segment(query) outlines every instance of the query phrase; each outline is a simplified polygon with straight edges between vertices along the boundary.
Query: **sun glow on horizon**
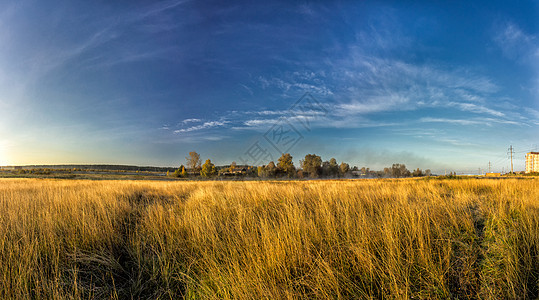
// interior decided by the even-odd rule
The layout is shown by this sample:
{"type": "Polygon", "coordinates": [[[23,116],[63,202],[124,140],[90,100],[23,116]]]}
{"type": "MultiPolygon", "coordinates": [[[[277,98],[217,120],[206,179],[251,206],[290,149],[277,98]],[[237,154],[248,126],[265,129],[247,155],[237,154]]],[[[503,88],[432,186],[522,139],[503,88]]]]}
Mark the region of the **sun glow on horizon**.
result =
{"type": "Polygon", "coordinates": [[[11,162],[10,156],[8,154],[8,149],[10,145],[10,142],[5,140],[0,140],[0,166],[5,166],[10,164],[11,162]]]}

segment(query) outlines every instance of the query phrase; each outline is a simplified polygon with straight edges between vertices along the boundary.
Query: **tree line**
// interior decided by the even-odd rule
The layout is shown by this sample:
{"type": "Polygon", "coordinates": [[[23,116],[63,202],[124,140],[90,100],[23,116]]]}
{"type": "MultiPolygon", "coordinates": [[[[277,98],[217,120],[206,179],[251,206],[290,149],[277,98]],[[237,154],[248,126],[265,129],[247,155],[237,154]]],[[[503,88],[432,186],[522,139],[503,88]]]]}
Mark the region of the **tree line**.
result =
{"type": "Polygon", "coordinates": [[[288,178],[351,178],[355,177],[376,178],[395,178],[432,176],[430,169],[422,170],[418,168],[412,171],[408,170],[404,164],[394,164],[379,171],[375,171],[365,167],[359,168],[356,166],[351,167],[348,163],[344,162],[338,163],[336,159],[332,158],[327,161],[323,161],[321,157],[315,154],[308,154],[301,160],[298,168],[293,164],[293,157],[288,153],[283,153],[276,163],[272,161],[265,165],[260,166],[238,165],[234,161],[228,166],[216,167],[211,161],[211,159],[207,159],[202,165],[201,155],[192,150],[186,158],[186,164],[181,166],[172,173],[168,171],[166,175],[179,178],[198,177],[208,178],[217,177],[288,178]]]}

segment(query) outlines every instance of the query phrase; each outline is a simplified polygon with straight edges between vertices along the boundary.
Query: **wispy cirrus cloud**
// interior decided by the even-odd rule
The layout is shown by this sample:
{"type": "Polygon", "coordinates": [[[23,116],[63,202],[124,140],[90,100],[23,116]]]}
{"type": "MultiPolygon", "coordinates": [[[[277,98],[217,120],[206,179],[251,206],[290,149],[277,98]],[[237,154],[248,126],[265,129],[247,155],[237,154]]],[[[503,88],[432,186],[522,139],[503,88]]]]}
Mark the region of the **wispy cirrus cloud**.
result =
{"type": "MultiPolygon", "coordinates": [[[[308,87],[317,86],[321,93],[312,93],[325,99],[334,110],[334,114],[352,116],[394,111],[404,111],[415,110],[427,107],[449,107],[463,111],[500,117],[505,115],[490,106],[486,100],[500,90],[493,80],[470,69],[459,67],[450,69],[432,63],[414,64],[398,59],[365,54],[361,48],[351,47],[349,56],[345,59],[333,61],[318,70],[303,72],[293,72],[289,74],[283,74],[282,78],[269,80],[264,78],[259,78],[262,88],[275,87],[285,93],[290,92],[291,87],[308,87]]],[[[306,91],[314,91],[311,87],[306,91]]]]}
{"type": "MultiPolygon", "coordinates": [[[[369,118],[381,113],[409,111],[416,111],[424,109],[454,109],[458,111],[477,114],[485,117],[476,119],[421,118],[422,123],[449,123],[457,125],[490,125],[494,123],[520,125],[519,121],[508,119],[505,113],[490,107],[485,99],[492,96],[499,88],[490,78],[462,69],[449,70],[433,65],[413,65],[397,60],[385,59],[369,56],[360,56],[364,60],[345,65],[332,65],[333,69],[285,74],[282,79],[260,79],[263,88],[275,87],[283,93],[289,93],[295,88],[319,84],[319,91],[336,91],[330,93],[324,92],[320,95],[316,94],[328,107],[328,114],[323,116],[318,112],[300,112],[283,109],[271,110],[264,109],[257,111],[234,111],[225,113],[219,117],[228,121],[219,127],[226,128],[248,130],[262,130],[276,123],[280,117],[293,115],[308,119],[314,128],[358,128],[388,126],[396,126],[399,122],[390,122],[369,118]]],[[[203,124],[180,131],[187,132],[212,128],[203,124]]],[[[299,93],[301,89],[297,89],[294,93],[299,93]]]]}
{"type": "MultiPolygon", "coordinates": [[[[242,85],[249,95],[257,97],[257,89],[278,99],[286,99],[297,98],[305,92],[310,92],[327,105],[329,114],[323,116],[314,114],[306,116],[314,128],[358,128],[388,126],[397,127],[408,121],[398,118],[393,121],[386,116],[395,116],[402,111],[422,123],[442,123],[463,126],[479,125],[490,126],[497,124],[520,126],[528,126],[535,123],[526,115],[521,114],[521,107],[501,107],[500,102],[516,102],[509,97],[500,93],[505,87],[482,69],[472,66],[446,63],[442,61],[430,60],[418,62],[405,56],[394,55],[398,52],[409,51],[411,47],[422,47],[413,38],[393,30],[399,27],[399,21],[384,16],[380,26],[363,28],[355,34],[357,41],[351,44],[330,46],[347,54],[325,60],[313,60],[308,58],[293,63],[297,68],[274,73],[270,76],[262,75],[254,76],[251,86],[242,85]],[[436,111],[443,115],[446,111],[461,117],[453,119],[445,117],[439,118],[428,117],[431,111],[436,111]]],[[[290,114],[285,105],[280,105],[281,109],[265,109],[245,111],[223,112],[217,119],[229,121],[220,129],[249,130],[263,130],[273,125],[282,117],[290,114]]],[[[528,43],[535,38],[524,36],[512,27],[504,34],[507,41],[522,39],[528,43]]],[[[206,129],[203,125],[193,126],[197,130],[206,129]]]]}
{"type": "Polygon", "coordinates": [[[493,37],[493,40],[497,45],[505,57],[516,62],[522,66],[529,67],[534,74],[533,78],[530,78],[528,82],[523,82],[522,88],[530,92],[530,94],[534,95],[537,101],[539,98],[539,37],[536,33],[529,33],[513,22],[507,22],[497,28],[498,29],[493,37]]]}
{"type": "Polygon", "coordinates": [[[292,80],[275,77],[269,79],[262,76],[259,77],[258,80],[262,89],[272,87],[276,88],[281,91],[282,95],[290,96],[304,93],[309,92],[322,96],[328,96],[333,95],[333,91],[326,85],[319,81],[315,78],[310,78],[305,81],[304,72],[292,72],[292,74],[285,76],[292,80]]]}
{"type": "Polygon", "coordinates": [[[454,102],[450,102],[446,105],[450,107],[455,107],[463,111],[469,111],[469,112],[489,114],[494,116],[501,117],[505,116],[505,114],[499,111],[485,107],[486,106],[470,103],[454,102]]]}
{"type": "Polygon", "coordinates": [[[539,60],[539,46],[538,48],[539,38],[535,35],[526,33],[516,24],[511,22],[507,22],[500,28],[493,38],[494,40],[507,58],[513,59],[524,62],[528,61],[531,59],[536,61],[539,60]]]}
{"type": "MultiPolygon", "coordinates": [[[[77,29],[77,35],[66,34],[70,31],[70,25],[65,19],[52,14],[49,24],[43,26],[53,26],[58,33],[53,35],[53,39],[44,39],[40,36],[36,36],[32,41],[32,48],[25,44],[18,45],[19,39],[12,39],[9,44],[22,49],[19,53],[24,54],[23,65],[18,67],[25,72],[25,76],[29,81],[38,80],[50,73],[71,64],[75,65],[79,68],[99,69],[120,64],[159,59],[174,59],[181,50],[178,46],[157,47],[148,42],[149,38],[165,31],[177,30],[184,24],[171,17],[165,17],[166,13],[180,8],[189,1],[165,1],[131,9],[125,9],[120,12],[106,13],[91,10],[83,11],[76,11],[75,5],[66,4],[61,8],[74,14],[80,14],[80,19],[89,20],[77,29]],[[107,48],[107,55],[102,55],[103,46],[107,48]],[[132,31],[139,31],[139,35],[133,35],[132,31]],[[122,41],[120,45],[116,43],[122,41]]],[[[24,6],[29,3],[25,3],[12,9],[9,18],[20,19],[19,15],[24,14],[24,6]]]]}
{"type": "Polygon", "coordinates": [[[188,119],[184,119],[184,120],[180,122],[184,124],[193,123],[199,122],[203,121],[201,119],[193,118],[189,118],[188,119]]]}
{"type": "Polygon", "coordinates": [[[462,125],[481,125],[486,124],[483,122],[465,119],[456,119],[442,118],[438,118],[424,117],[419,120],[419,122],[428,123],[446,123],[462,125]]]}
{"type": "Polygon", "coordinates": [[[411,101],[408,97],[396,94],[390,94],[388,95],[374,96],[362,101],[358,100],[352,100],[351,102],[338,104],[334,107],[338,110],[337,113],[342,115],[359,114],[366,114],[396,110],[404,110],[412,108],[406,105],[411,101]]]}
{"type": "Polygon", "coordinates": [[[213,128],[217,127],[221,127],[228,123],[227,121],[210,121],[208,122],[204,122],[203,124],[189,127],[187,128],[174,130],[174,133],[180,133],[198,131],[200,130],[213,128]]]}
{"type": "Polygon", "coordinates": [[[167,1],[157,2],[138,10],[129,13],[130,18],[126,19],[131,22],[138,22],[146,19],[152,17],[156,16],[163,17],[159,15],[168,10],[174,9],[191,1],[189,0],[173,0],[167,1]]]}
{"type": "Polygon", "coordinates": [[[515,121],[501,119],[489,118],[482,118],[462,119],[440,118],[424,117],[419,120],[419,122],[424,123],[444,123],[462,125],[478,125],[491,126],[495,123],[502,124],[522,126],[529,126],[527,124],[515,121]]]}
{"type": "Polygon", "coordinates": [[[366,54],[359,48],[355,47],[350,50],[349,58],[337,62],[332,65],[334,69],[332,73],[336,75],[341,80],[346,83],[354,82],[355,90],[362,89],[390,90],[394,91],[397,90],[405,92],[421,91],[422,89],[439,88],[443,90],[449,89],[457,89],[460,91],[468,91],[469,95],[473,96],[484,93],[489,94],[498,91],[499,87],[488,77],[478,74],[471,69],[462,67],[450,68],[444,67],[435,63],[424,63],[420,64],[407,62],[400,59],[388,57],[381,57],[366,54]]]}
{"type": "Polygon", "coordinates": [[[539,121],[539,111],[531,108],[525,108],[524,110],[529,114],[533,116],[533,117],[539,121]]]}
{"type": "Polygon", "coordinates": [[[250,120],[247,120],[242,124],[248,127],[259,127],[264,126],[268,127],[271,126],[279,121],[278,119],[254,119],[250,120]]]}

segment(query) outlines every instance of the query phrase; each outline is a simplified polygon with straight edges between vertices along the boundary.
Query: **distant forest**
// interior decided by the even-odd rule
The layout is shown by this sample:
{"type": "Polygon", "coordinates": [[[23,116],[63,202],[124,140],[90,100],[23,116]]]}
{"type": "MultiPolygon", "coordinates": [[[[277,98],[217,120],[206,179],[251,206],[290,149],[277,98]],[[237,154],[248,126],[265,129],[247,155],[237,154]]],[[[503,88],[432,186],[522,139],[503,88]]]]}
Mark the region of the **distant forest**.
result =
{"type": "Polygon", "coordinates": [[[209,158],[203,164],[200,155],[192,150],[186,158],[186,162],[178,167],[164,167],[98,164],[86,165],[71,164],[59,165],[31,165],[3,167],[3,171],[14,171],[25,173],[47,174],[52,171],[85,172],[141,172],[154,173],[174,178],[213,178],[218,177],[241,178],[337,178],[394,178],[432,176],[430,169],[425,170],[417,169],[410,171],[404,164],[396,163],[381,170],[372,170],[367,167],[350,166],[347,162],[338,162],[334,157],[324,162],[321,157],[315,154],[308,154],[301,160],[299,166],[294,165],[292,156],[288,153],[283,154],[276,162],[272,161],[265,165],[256,166],[246,165],[240,165],[233,161],[230,165],[215,166],[209,158]]]}
{"type": "Polygon", "coordinates": [[[423,171],[418,168],[412,171],[408,170],[404,164],[397,163],[378,171],[372,170],[366,167],[351,166],[345,162],[338,163],[336,159],[332,158],[327,161],[323,161],[321,157],[315,154],[307,154],[304,158],[300,160],[300,164],[297,168],[293,162],[293,158],[289,153],[285,153],[275,162],[272,161],[265,165],[258,166],[240,165],[233,162],[228,166],[215,166],[208,158],[203,165],[199,153],[192,151],[186,159],[186,166],[182,165],[173,172],[167,172],[168,176],[184,178],[189,177],[231,177],[286,178],[348,178],[361,177],[372,178],[391,177],[395,178],[429,176],[433,175],[429,169],[423,171]]]}

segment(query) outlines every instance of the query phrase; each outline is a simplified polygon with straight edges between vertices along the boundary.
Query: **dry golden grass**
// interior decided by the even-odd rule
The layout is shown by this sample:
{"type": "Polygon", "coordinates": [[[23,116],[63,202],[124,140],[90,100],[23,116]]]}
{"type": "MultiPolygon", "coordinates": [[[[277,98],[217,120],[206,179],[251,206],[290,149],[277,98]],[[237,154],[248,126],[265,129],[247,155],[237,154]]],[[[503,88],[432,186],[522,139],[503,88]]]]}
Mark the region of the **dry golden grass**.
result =
{"type": "Polygon", "coordinates": [[[539,179],[475,180],[379,180],[279,182],[178,182],[74,181],[25,179],[2,179],[0,185],[0,298],[220,298],[460,298],[539,298],[539,179]]]}

